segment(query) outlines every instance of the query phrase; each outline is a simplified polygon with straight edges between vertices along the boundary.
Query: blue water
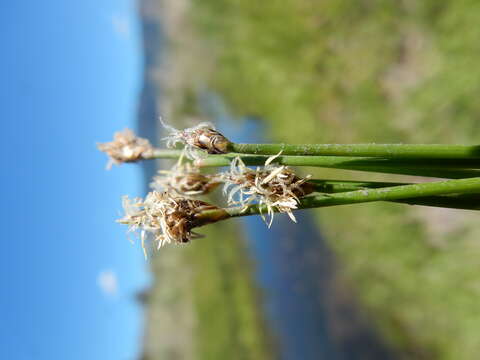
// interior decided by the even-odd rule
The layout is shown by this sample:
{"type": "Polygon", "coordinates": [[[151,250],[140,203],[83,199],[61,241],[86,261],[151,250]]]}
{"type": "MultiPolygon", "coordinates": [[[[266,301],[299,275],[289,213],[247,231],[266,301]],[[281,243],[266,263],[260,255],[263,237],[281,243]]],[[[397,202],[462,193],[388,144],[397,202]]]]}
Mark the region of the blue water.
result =
{"type": "MultiPolygon", "coordinates": [[[[263,304],[268,324],[275,337],[280,359],[288,360],[292,359],[388,359],[394,356],[385,348],[371,328],[366,325],[367,321],[360,313],[350,294],[346,293],[339,284],[334,256],[319,232],[308,211],[300,211],[296,213],[298,224],[293,223],[286,214],[276,214],[271,230],[267,228],[260,217],[247,217],[240,220],[245,230],[249,249],[256,266],[256,278],[263,295],[263,304]]],[[[233,118],[219,96],[206,91],[200,98],[200,107],[233,142],[265,142],[263,124],[253,117],[233,118]]]]}

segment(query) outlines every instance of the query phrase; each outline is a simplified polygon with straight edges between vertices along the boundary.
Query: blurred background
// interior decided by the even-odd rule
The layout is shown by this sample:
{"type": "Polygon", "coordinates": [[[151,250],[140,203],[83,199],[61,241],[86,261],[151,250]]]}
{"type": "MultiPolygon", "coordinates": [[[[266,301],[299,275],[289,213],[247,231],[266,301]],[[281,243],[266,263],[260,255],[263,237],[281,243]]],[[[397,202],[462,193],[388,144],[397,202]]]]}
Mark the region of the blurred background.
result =
{"type": "MultiPolygon", "coordinates": [[[[138,242],[130,243],[123,227],[114,221],[122,215],[121,195],[144,196],[157,169],[171,165],[152,161],[139,165],[124,165],[105,172],[106,157],[96,149],[96,143],[110,140],[114,132],[129,127],[159,146],[162,132],[158,117],[179,128],[205,120],[212,121],[230,139],[240,142],[345,143],[479,143],[480,119],[480,2],[472,0],[326,1],[290,0],[86,0],[81,1],[49,0],[38,2],[1,2],[0,38],[2,42],[0,101],[5,136],[1,144],[4,155],[2,223],[4,231],[0,265],[0,359],[116,359],[477,359],[480,351],[480,253],[478,216],[475,212],[380,203],[336,207],[299,212],[298,225],[291,224],[286,216],[278,215],[270,232],[258,218],[233,220],[202,228],[205,238],[187,246],[162,248],[145,261],[138,242]]],[[[413,178],[323,169],[305,169],[318,178],[408,181],[413,178]]]]}

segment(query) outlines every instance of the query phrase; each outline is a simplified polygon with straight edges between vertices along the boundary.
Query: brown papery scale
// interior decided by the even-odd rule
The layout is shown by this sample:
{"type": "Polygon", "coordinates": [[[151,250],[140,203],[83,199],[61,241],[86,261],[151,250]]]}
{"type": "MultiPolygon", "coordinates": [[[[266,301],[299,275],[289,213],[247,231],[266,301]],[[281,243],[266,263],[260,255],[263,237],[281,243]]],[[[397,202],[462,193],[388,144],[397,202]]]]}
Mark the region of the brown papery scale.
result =
{"type": "Polygon", "coordinates": [[[191,145],[206,150],[210,154],[223,154],[228,152],[228,146],[230,142],[227,138],[217,131],[209,128],[204,128],[196,131],[194,136],[192,137],[192,141],[191,145]]]}

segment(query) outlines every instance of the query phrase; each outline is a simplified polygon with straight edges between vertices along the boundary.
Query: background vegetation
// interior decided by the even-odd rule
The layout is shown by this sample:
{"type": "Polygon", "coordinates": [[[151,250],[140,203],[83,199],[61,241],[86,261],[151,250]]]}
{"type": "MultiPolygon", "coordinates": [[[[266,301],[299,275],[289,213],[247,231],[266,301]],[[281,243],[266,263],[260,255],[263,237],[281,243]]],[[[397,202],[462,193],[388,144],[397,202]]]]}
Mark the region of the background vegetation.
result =
{"type": "MultiPolygon", "coordinates": [[[[480,88],[480,3],[473,0],[376,1],[238,0],[194,0],[189,9],[189,21],[194,39],[177,38],[174,42],[178,54],[190,54],[192,61],[180,60],[191,77],[182,84],[182,94],[173,105],[177,115],[200,115],[196,98],[205,90],[214,91],[224,97],[231,110],[239,116],[254,116],[265,122],[272,141],[299,142],[374,142],[477,143],[480,126],[480,103],[477,99],[480,88]]],[[[477,310],[480,297],[479,263],[480,253],[478,219],[473,212],[411,207],[392,204],[365,204],[314,211],[322,230],[339,257],[345,278],[355,289],[364,307],[388,341],[409,359],[476,359],[479,351],[480,314],[477,310]]],[[[242,347],[231,339],[223,339],[220,344],[202,343],[207,358],[225,346],[242,347]]],[[[316,177],[351,177],[348,172],[311,169],[316,177]]],[[[204,244],[197,251],[230,252],[221,245],[204,244]]],[[[221,317],[213,321],[211,331],[223,320],[226,327],[234,320],[221,317]]],[[[251,344],[258,340],[253,329],[252,334],[239,337],[251,344]]],[[[217,279],[207,284],[214,287],[232,283],[217,279]]],[[[231,290],[241,295],[244,288],[241,281],[231,290]]],[[[254,316],[245,313],[242,322],[251,323],[254,316]]],[[[385,178],[367,174],[362,178],[379,180],[385,178]]],[[[236,265],[225,265],[225,271],[236,270],[236,265]]],[[[212,306],[197,300],[200,311],[206,306],[212,306]]],[[[213,303],[230,301],[219,296],[213,303]]]]}

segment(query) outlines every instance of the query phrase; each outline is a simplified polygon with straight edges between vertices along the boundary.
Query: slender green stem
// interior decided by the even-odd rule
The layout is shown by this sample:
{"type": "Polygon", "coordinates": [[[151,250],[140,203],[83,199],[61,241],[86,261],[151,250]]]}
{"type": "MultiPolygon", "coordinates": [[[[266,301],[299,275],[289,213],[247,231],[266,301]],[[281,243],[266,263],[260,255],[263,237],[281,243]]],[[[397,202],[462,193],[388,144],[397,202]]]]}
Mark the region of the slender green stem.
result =
{"type": "Polygon", "coordinates": [[[329,193],[335,193],[351,191],[359,190],[369,188],[379,188],[397,186],[408,185],[412,185],[409,183],[387,182],[363,181],[334,180],[328,179],[309,179],[308,183],[312,185],[316,192],[329,193]]]}
{"type": "Polygon", "coordinates": [[[182,155],[183,151],[184,150],[174,149],[155,149],[152,153],[146,156],[143,156],[143,159],[149,160],[150,159],[177,159],[182,155]]]}
{"type": "MultiPolygon", "coordinates": [[[[480,170],[474,167],[480,168],[480,161],[473,159],[454,160],[450,159],[412,160],[367,158],[336,156],[295,156],[281,155],[275,159],[275,163],[291,166],[306,166],[331,168],[361,171],[434,177],[445,178],[463,178],[480,176],[480,170]]],[[[233,158],[240,156],[242,160],[246,165],[259,166],[263,165],[268,157],[264,155],[255,155],[225,154],[223,155],[211,155],[195,162],[199,167],[224,166],[228,166],[233,158]]]]}
{"type": "MultiPolygon", "coordinates": [[[[418,205],[449,208],[476,210],[480,209],[480,194],[469,194],[465,195],[440,195],[398,200],[394,200],[394,202],[404,203],[412,205],[418,205]]],[[[315,192],[330,193],[336,193],[373,188],[379,188],[395,186],[412,185],[404,183],[382,182],[356,181],[332,180],[316,180],[315,179],[307,181],[314,185],[315,192]]]]}
{"type": "MultiPolygon", "coordinates": [[[[462,194],[462,195],[480,193],[480,177],[456,180],[452,180],[397,186],[374,189],[365,189],[328,195],[318,195],[301,198],[298,209],[304,209],[361,203],[380,201],[394,201],[418,198],[422,198],[439,195],[462,194]]],[[[211,222],[212,218],[220,220],[235,217],[252,215],[256,215],[267,212],[266,206],[251,205],[244,209],[240,208],[233,208],[213,210],[206,211],[199,213],[196,217],[199,223],[206,222],[211,222]]]]}
{"type": "MultiPolygon", "coordinates": [[[[480,176],[478,160],[474,159],[458,159],[460,160],[446,159],[414,160],[368,158],[352,157],[330,156],[280,156],[274,160],[276,163],[290,166],[306,166],[331,168],[360,171],[421,176],[455,179],[480,176]]],[[[268,157],[263,155],[225,154],[223,155],[208,155],[203,159],[195,161],[197,165],[203,167],[213,167],[228,166],[233,158],[240,156],[246,165],[259,166],[263,165],[268,157]]],[[[182,150],[172,150],[157,149],[149,156],[144,159],[156,159],[161,158],[176,159],[182,154],[182,150]]]]}
{"type": "MultiPolygon", "coordinates": [[[[275,161],[276,163],[293,166],[320,166],[330,168],[399,174],[436,177],[453,178],[460,178],[480,176],[480,171],[477,169],[468,169],[478,160],[466,159],[459,160],[445,159],[417,160],[400,160],[350,157],[314,156],[279,156],[275,161]],[[442,165],[448,167],[442,169],[442,165]],[[466,168],[457,168],[465,166],[466,168]]],[[[197,161],[198,166],[207,167],[228,166],[233,158],[240,156],[247,165],[263,165],[268,156],[259,156],[236,154],[227,154],[223,155],[209,155],[205,158],[197,161]]],[[[354,190],[358,187],[381,187],[403,185],[399,183],[357,182],[337,181],[335,185],[336,192],[354,190]]],[[[181,156],[183,150],[156,149],[152,155],[148,159],[166,158],[171,159],[175,159],[181,156]]],[[[318,191],[326,192],[326,186],[330,186],[327,181],[319,180],[323,185],[323,190],[318,191]]]]}
{"type": "MultiPolygon", "coordinates": [[[[300,200],[299,208],[303,209],[321,207],[379,201],[388,201],[408,199],[439,195],[457,194],[476,193],[480,192],[480,177],[475,178],[430,182],[418,184],[405,185],[374,189],[365,189],[348,192],[333,194],[326,196],[322,195],[305,197],[300,200]]],[[[254,213],[258,210],[258,206],[254,206],[249,210],[254,213]]],[[[242,216],[239,213],[235,216],[242,216]]]]}
{"type": "Polygon", "coordinates": [[[480,210],[480,197],[476,194],[468,194],[466,195],[444,196],[439,196],[421,197],[413,199],[408,199],[396,200],[393,202],[403,203],[411,205],[416,205],[437,207],[457,209],[470,210],[480,210]]]}
{"type": "Polygon", "coordinates": [[[480,145],[473,146],[461,145],[423,144],[300,144],[296,145],[290,144],[243,144],[231,143],[228,149],[232,152],[247,154],[266,155],[273,155],[278,154],[281,150],[283,155],[308,155],[331,156],[351,156],[392,158],[403,159],[423,159],[427,158],[456,159],[480,159],[480,145]]]}

